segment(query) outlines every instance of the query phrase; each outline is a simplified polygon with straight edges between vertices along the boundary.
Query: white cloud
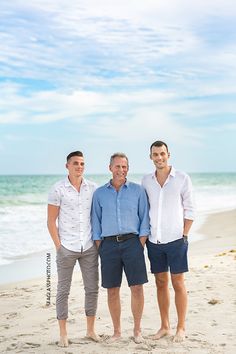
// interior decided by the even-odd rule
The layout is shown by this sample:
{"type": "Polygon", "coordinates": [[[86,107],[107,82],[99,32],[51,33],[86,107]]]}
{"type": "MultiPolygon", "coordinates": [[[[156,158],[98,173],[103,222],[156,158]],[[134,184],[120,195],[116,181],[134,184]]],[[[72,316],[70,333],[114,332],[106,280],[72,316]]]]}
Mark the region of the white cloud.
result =
{"type": "MultiPolygon", "coordinates": [[[[14,123],[28,125],[36,138],[38,124],[43,132],[44,124],[50,123],[60,131],[64,121],[73,133],[77,127],[84,132],[88,141],[96,140],[100,149],[100,141],[110,143],[123,141],[126,145],[155,139],[159,134],[181,146],[183,141],[191,147],[203,144],[204,139],[214,127],[216,133],[222,129],[228,132],[235,127],[230,118],[236,113],[235,87],[236,57],[234,34],[230,35],[230,29],[234,23],[236,5],[234,0],[145,0],[102,0],[58,1],[33,0],[29,3],[22,0],[0,2],[0,80],[0,123],[4,124],[4,129],[15,129],[14,123]],[[223,118],[227,121],[223,125],[223,118]]],[[[12,138],[24,138],[21,129],[12,138]]],[[[58,137],[51,135],[51,141],[56,142],[58,137]]],[[[70,141],[63,140],[63,144],[75,144],[70,141]]]]}

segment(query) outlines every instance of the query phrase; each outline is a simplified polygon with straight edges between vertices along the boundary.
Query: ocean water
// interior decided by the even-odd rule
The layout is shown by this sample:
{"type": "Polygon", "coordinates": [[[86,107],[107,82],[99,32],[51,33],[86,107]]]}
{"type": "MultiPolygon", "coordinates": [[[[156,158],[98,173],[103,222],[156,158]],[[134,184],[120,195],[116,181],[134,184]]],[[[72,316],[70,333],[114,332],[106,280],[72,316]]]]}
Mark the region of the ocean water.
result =
{"type": "MultiPolygon", "coordinates": [[[[47,195],[50,188],[55,182],[65,177],[64,176],[48,175],[38,175],[36,176],[0,176],[0,265],[8,264],[25,257],[49,250],[53,247],[53,244],[47,230],[46,224],[47,210],[47,195]]],[[[199,215],[236,208],[236,173],[190,173],[194,187],[197,213],[199,215]]],[[[87,178],[101,185],[107,182],[111,175],[88,175],[87,178]]],[[[139,184],[143,175],[139,174],[131,175],[130,173],[129,179],[139,184]]]]}

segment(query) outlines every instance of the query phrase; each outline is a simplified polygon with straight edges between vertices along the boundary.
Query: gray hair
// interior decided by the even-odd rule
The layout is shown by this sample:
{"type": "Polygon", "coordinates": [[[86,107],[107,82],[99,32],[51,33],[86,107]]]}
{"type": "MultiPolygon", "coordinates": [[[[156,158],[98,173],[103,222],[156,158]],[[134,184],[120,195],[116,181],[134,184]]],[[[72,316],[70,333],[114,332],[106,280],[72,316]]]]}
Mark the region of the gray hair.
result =
{"type": "Polygon", "coordinates": [[[128,166],[129,164],[128,158],[124,153],[120,152],[117,152],[113,154],[110,158],[110,165],[112,165],[114,161],[114,160],[116,157],[125,158],[127,160],[128,166]]]}

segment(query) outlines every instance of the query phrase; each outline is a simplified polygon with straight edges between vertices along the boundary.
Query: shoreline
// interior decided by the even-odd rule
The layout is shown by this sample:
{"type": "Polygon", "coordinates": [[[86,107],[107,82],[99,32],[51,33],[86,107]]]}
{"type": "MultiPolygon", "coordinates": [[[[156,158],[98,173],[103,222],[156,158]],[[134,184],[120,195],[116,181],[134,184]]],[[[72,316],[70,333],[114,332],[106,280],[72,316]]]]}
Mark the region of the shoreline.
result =
{"type": "MultiPolygon", "coordinates": [[[[52,276],[56,275],[56,253],[54,247],[50,249],[39,252],[16,259],[10,263],[0,265],[0,286],[8,285],[14,283],[36,279],[44,278],[46,275],[46,265],[47,254],[50,253],[51,259],[51,274],[52,276]]],[[[235,213],[236,209],[222,211],[205,213],[201,214],[197,217],[197,221],[193,224],[189,238],[190,246],[190,253],[192,248],[197,249],[201,249],[201,241],[205,243],[206,241],[209,247],[212,238],[220,239],[221,237],[218,230],[213,226],[218,224],[218,220],[222,224],[224,224],[224,218],[230,218],[230,221],[229,226],[225,223],[224,228],[233,225],[236,231],[236,223],[231,216],[235,213]]],[[[215,247],[218,241],[214,242],[214,247],[215,247]]],[[[234,236],[232,232],[232,243],[234,236]]]]}
{"type": "Polygon", "coordinates": [[[55,257],[56,257],[54,249],[50,249],[45,251],[39,252],[23,257],[21,257],[10,263],[6,264],[0,265],[0,286],[6,285],[18,282],[41,278],[45,275],[46,277],[47,258],[47,254],[50,253],[51,259],[50,266],[51,264],[51,273],[52,275],[56,274],[56,270],[55,257]]]}
{"type": "MultiPolygon", "coordinates": [[[[212,353],[217,354],[236,353],[236,342],[234,330],[236,326],[236,311],[234,298],[236,289],[235,281],[236,247],[235,233],[236,227],[236,210],[234,210],[208,215],[206,220],[200,228],[199,232],[205,236],[202,240],[189,243],[189,263],[190,271],[185,275],[189,301],[186,325],[186,340],[182,343],[172,343],[171,337],[165,337],[157,341],[151,340],[149,336],[155,333],[160,326],[160,319],[157,306],[154,276],[150,273],[148,260],[147,265],[149,282],[144,285],[145,304],[142,322],[142,329],[145,342],[140,344],[135,344],[132,338],[132,328],[133,324],[130,306],[130,291],[124,277],[121,289],[122,321],[123,337],[118,343],[106,344],[105,338],[112,334],[111,321],[106,300],[106,289],[100,288],[96,326],[98,334],[102,337],[101,343],[94,343],[85,338],[86,330],[86,324],[84,312],[84,292],[81,274],[78,270],[74,271],[69,303],[69,309],[68,332],[71,343],[68,349],[57,348],[58,334],[58,326],[55,313],[56,281],[56,276],[52,275],[50,282],[51,305],[46,306],[47,296],[46,276],[35,279],[0,285],[0,296],[2,303],[0,310],[1,318],[1,333],[0,352],[5,353],[47,353],[52,354],[65,352],[85,354],[89,353],[98,354],[107,354],[111,352],[122,354],[129,353],[142,353],[149,352],[157,354],[179,353],[204,354],[212,353]]],[[[174,303],[174,293],[170,285],[170,294],[171,302],[170,311],[171,333],[174,334],[176,323],[176,313],[174,303]]],[[[17,272],[23,271],[18,267],[17,272]]],[[[44,257],[44,263],[46,269],[46,261],[44,257]]]]}

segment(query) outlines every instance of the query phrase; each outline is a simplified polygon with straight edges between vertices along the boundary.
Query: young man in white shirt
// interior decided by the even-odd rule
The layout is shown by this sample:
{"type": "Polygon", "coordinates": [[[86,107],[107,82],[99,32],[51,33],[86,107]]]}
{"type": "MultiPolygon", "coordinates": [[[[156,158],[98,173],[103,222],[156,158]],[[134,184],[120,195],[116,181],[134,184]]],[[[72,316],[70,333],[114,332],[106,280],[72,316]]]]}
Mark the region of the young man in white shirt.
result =
{"type": "Polygon", "coordinates": [[[170,269],[171,280],[175,293],[175,303],[177,312],[178,320],[176,332],[173,341],[180,342],[185,339],[185,320],[187,308],[187,293],[184,282],[184,272],[188,271],[187,253],[188,247],[188,234],[194,219],[194,211],[192,191],[192,186],[190,178],[186,173],[176,170],[171,166],[167,164],[170,157],[167,144],[162,141],[155,141],[150,148],[150,157],[154,164],[156,169],[154,173],[144,176],[142,183],[147,193],[150,206],[150,214],[151,234],[147,243],[148,255],[151,266],[151,272],[154,273],[157,287],[157,296],[161,319],[161,327],[152,339],[158,339],[170,334],[169,312],[170,298],[168,284],[168,274],[170,269]]]}
{"type": "Polygon", "coordinates": [[[99,337],[95,333],[94,326],[97,307],[98,291],[98,255],[96,247],[92,240],[90,216],[93,192],[96,190],[96,184],[87,180],[83,177],[84,169],[84,160],[83,153],[79,151],[74,151],[67,156],[67,160],[66,167],[69,173],[65,179],[56,183],[52,188],[48,197],[48,229],[56,248],[57,256],[57,264],[58,280],[56,304],[57,315],[60,331],[60,337],[59,346],[67,347],[68,343],[66,323],[68,316],[68,298],[70,289],[73,270],[77,260],[78,260],[82,274],[85,292],[85,312],[87,320],[87,337],[95,341],[99,341],[99,337]]]}

